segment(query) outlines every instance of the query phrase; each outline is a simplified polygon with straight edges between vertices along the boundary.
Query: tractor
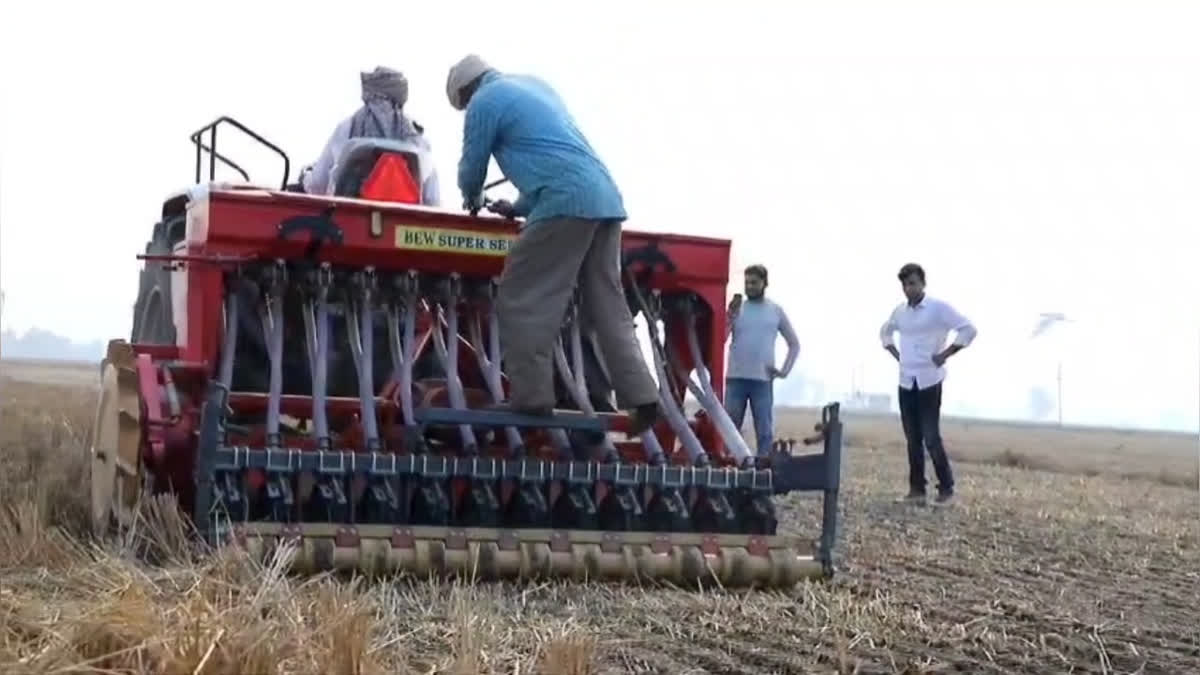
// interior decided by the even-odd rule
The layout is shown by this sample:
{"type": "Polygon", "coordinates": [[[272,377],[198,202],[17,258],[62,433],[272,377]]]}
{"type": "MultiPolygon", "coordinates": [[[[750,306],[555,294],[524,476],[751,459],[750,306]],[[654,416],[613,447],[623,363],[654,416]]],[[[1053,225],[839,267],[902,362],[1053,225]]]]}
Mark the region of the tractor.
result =
{"type": "Polygon", "coordinates": [[[100,395],[90,442],[92,520],[98,534],[132,527],[142,500],[167,494],[187,517],[196,537],[211,545],[237,545],[260,559],[291,543],[293,570],[459,575],[494,579],[567,578],[777,588],[832,575],[843,440],[838,403],[826,404],[807,444],[818,451],[798,453],[794,441],[780,441],[769,453],[753,454],[721,404],[730,240],[625,230],[620,265],[630,310],[647,325],[662,414],[656,426],[634,437],[607,384],[608,366],[574,300],[553,350],[559,403],[549,417],[499,410],[508,389],[494,300],[506,251],[520,233],[516,219],[423,206],[414,197],[412,175],[425,172],[414,153],[383,140],[363,140],[347,151],[332,195],[310,195],[289,181],[292,164],[284,151],[231,117],[220,117],[191,135],[197,157],[194,185],[166,199],[144,250],[130,338],[110,340],[101,369],[100,395]],[[243,168],[217,150],[217,129],[243,132],[282,159],[283,179],[277,188],[252,183],[243,168]],[[808,539],[779,534],[774,497],[794,491],[821,493],[820,533],[808,539]],[[216,181],[217,162],[241,174],[245,182],[216,181]],[[684,402],[689,392],[699,406],[689,417],[684,402]]]}

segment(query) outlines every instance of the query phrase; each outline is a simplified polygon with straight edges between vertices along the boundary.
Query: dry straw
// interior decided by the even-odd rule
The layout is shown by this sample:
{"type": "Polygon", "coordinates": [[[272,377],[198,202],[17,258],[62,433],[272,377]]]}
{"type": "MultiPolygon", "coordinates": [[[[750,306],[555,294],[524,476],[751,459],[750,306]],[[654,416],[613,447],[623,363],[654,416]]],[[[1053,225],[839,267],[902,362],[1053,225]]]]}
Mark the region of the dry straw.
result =
{"type": "MultiPolygon", "coordinates": [[[[6,398],[0,414],[0,672],[8,674],[59,673],[254,674],[481,673],[743,673],[1094,672],[1200,672],[1200,622],[1196,621],[1200,560],[1197,494],[1158,477],[1177,475],[1174,455],[1138,450],[1140,472],[1117,470],[1111,452],[1089,464],[1085,453],[1023,443],[1012,431],[947,429],[948,440],[957,453],[962,502],[950,509],[915,508],[893,503],[904,476],[898,429],[857,424],[843,503],[840,576],[833,584],[806,584],[788,593],[646,589],[609,584],[478,584],[405,578],[380,582],[324,576],[296,578],[286,574],[287,549],[259,565],[230,550],[198,552],[171,500],[144,503],[140,525],[121,541],[95,542],[88,537],[84,439],[95,399],[88,388],[39,386],[3,382],[6,398]],[[1039,470],[1039,455],[1053,457],[1054,472],[1039,470]]],[[[779,503],[784,528],[814,531],[817,505],[806,497],[789,497],[779,503]]],[[[802,433],[812,418],[784,412],[779,423],[802,433]]]]}

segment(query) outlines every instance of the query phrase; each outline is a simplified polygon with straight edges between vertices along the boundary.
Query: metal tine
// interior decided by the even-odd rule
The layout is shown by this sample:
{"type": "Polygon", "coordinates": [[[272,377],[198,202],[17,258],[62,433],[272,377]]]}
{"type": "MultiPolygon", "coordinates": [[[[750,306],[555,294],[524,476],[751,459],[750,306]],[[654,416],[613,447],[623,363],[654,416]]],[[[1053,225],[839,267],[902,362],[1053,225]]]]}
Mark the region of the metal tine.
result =
{"type": "Polygon", "coordinates": [[[570,439],[566,431],[560,428],[551,428],[546,430],[550,438],[551,444],[557,452],[560,459],[570,461],[574,459],[570,439]]]}
{"type": "Polygon", "coordinates": [[[300,309],[304,327],[305,351],[309,368],[310,375],[315,376],[315,367],[318,348],[314,304],[314,299],[316,295],[316,284],[318,276],[316,270],[308,270],[307,274],[301,283],[300,292],[300,309]]]}
{"type": "MultiPolygon", "coordinates": [[[[592,348],[592,352],[595,357],[596,362],[599,369],[606,382],[612,382],[612,376],[605,357],[600,347],[596,332],[594,329],[588,332],[587,338],[592,348]]],[[[605,398],[615,410],[617,407],[615,397],[615,392],[610,392],[605,398]]]]}
{"type": "Polygon", "coordinates": [[[301,307],[301,311],[305,329],[306,354],[311,377],[315,378],[317,356],[319,349],[316,328],[315,313],[312,299],[306,296],[303,301],[301,307]]]}
{"type": "Polygon", "coordinates": [[[375,418],[375,404],[372,378],[373,362],[372,355],[368,350],[373,348],[373,330],[370,297],[370,288],[374,280],[374,271],[372,267],[365,272],[359,272],[354,275],[346,303],[346,317],[347,335],[358,377],[361,417],[368,451],[378,450],[379,441],[375,418]],[[360,295],[358,299],[353,298],[354,286],[358,289],[360,295]]]}
{"type": "MultiPolygon", "coordinates": [[[[702,467],[709,465],[709,458],[698,438],[688,423],[680,404],[671,388],[672,379],[668,371],[662,342],[658,328],[659,312],[647,303],[634,279],[634,292],[645,314],[652,347],[651,351],[658,376],[660,404],[671,428],[677,437],[693,465],[702,467]]],[[[660,305],[660,296],[656,291],[653,295],[655,306],[660,305]]]]}
{"type": "Polygon", "coordinates": [[[388,349],[392,367],[392,379],[398,379],[403,368],[405,359],[405,353],[400,331],[401,312],[395,294],[391,294],[385,297],[384,310],[387,319],[388,337],[388,349]]]}
{"type": "Polygon", "coordinates": [[[753,463],[752,455],[742,436],[736,430],[723,406],[715,397],[711,390],[711,384],[707,390],[702,384],[695,381],[681,364],[674,347],[667,343],[665,350],[669,366],[695,397],[705,411],[713,420],[718,432],[726,446],[734,456],[739,466],[747,466],[753,463]]]}
{"type": "Polygon", "coordinates": [[[347,337],[356,374],[361,371],[361,355],[362,348],[361,344],[360,325],[357,315],[356,305],[350,293],[345,293],[343,301],[344,315],[347,337]]]}
{"type": "Polygon", "coordinates": [[[404,302],[402,345],[403,343],[403,365],[401,369],[400,384],[401,407],[403,419],[407,427],[416,428],[413,397],[413,371],[416,353],[415,329],[418,299],[417,286],[417,271],[410,270],[402,283],[402,291],[404,302]]]}
{"type": "Polygon", "coordinates": [[[240,277],[235,277],[227,280],[224,313],[224,348],[222,352],[218,380],[227,392],[231,390],[232,384],[235,349],[238,337],[239,287],[242,281],[240,277]]]}
{"type": "MultiPolygon", "coordinates": [[[[459,330],[459,302],[462,296],[461,277],[457,274],[452,274],[449,280],[449,295],[446,307],[446,320],[447,376],[451,406],[461,410],[467,409],[466,397],[458,369],[460,335],[459,330]]],[[[477,454],[478,444],[471,425],[461,425],[460,429],[462,434],[466,451],[470,454],[477,454]]]]}
{"type": "Polygon", "coordinates": [[[319,447],[323,448],[330,445],[330,435],[328,426],[326,405],[328,384],[328,373],[330,334],[329,294],[332,284],[332,273],[326,265],[319,280],[320,288],[317,301],[316,323],[319,348],[314,386],[314,429],[316,433],[319,447]]]}
{"type": "Polygon", "coordinates": [[[665,452],[658,438],[652,430],[647,430],[638,435],[644,448],[648,463],[655,466],[667,463],[665,452]]]}
{"type": "MultiPolygon", "coordinates": [[[[401,415],[406,431],[405,445],[412,452],[423,453],[428,449],[420,439],[419,427],[414,419],[413,372],[417,357],[416,322],[420,308],[426,306],[420,297],[418,272],[410,268],[403,277],[396,278],[395,283],[399,290],[398,295],[391,298],[388,308],[389,336],[393,353],[393,364],[398,370],[401,415]],[[401,323],[399,337],[395,331],[397,321],[401,323]],[[409,446],[410,441],[415,441],[415,445],[409,446]]],[[[430,325],[429,332],[436,334],[435,327],[430,325]]]]}
{"type": "Polygon", "coordinates": [[[344,304],[344,312],[347,336],[356,373],[361,371],[361,356],[362,348],[360,332],[360,326],[356,304],[351,297],[347,293],[344,304]]]}
{"type": "Polygon", "coordinates": [[[707,413],[714,421],[725,445],[736,458],[739,465],[745,466],[754,463],[753,454],[721,403],[717,398],[713,389],[711,375],[704,363],[697,333],[696,318],[692,299],[682,302],[682,311],[686,326],[685,333],[697,382],[687,373],[683,373],[676,358],[674,363],[691,390],[707,413]]]}
{"type": "Polygon", "coordinates": [[[229,410],[227,395],[231,388],[233,363],[237,340],[238,310],[238,295],[241,279],[235,276],[226,276],[224,290],[222,344],[217,380],[218,387],[210,388],[202,411],[199,435],[199,446],[193,476],[197,488],[194,507],[197,516],[201,516],[197,524],[204,535],[218,526],[218,518],[212,512],[214,505],[220,507],[224,502],[222,472],[213,470],[212,459],[218,444],[228,443],[227,431],[220,422],[210,426],[207,422],[208,415],[215,415],[218,420],[224,420],[229,410]],[[222,401],[222,411],[215,410],[216,401],[222,401]],[[206,432],[209,428],[214,435],[210,437],[206,432]]]}
{"type": "MultiPolygon", "coordinates": [[[[286,269],[282,260],[276,260],[275,264],[266,270],[266,287],[262,292],[262,300],[259,310],[268,344],[268,355],[270,366],[266,428],[266,444],[268,452],[281,450],[282,445],[280,431],[280,412],[282,392],[283,320],[283,291],[286,280],[286,269]]],[[[274,503],[274,518],[288,518],[295,503],[290,483],[291,477],[285,473],[270,472],[267,487],[268,498],[274,503]]]]}
{"type": "Polygon", "coordinates": [[[312,390],[312,415],[314,432],[319,450],[329,450],[330,444],[326,406],[327,394],[328,338],[329,334],[328,295],[331,282],[331,271],[328,263],[323,263],[314,273],[314,278],[310,279],[310,297],[306,297],[302,305],[308,348],[312,390]]]}
{"type": "Polygon", "coordinates": [[[375,316],[374,294],[378,284],[374,267],[367,267],[362,273],[360,291],[360,337],[362,348],[360,372],[358,377],[362,412],[362,419],[365,426],[366,443],[368,452],[377,452],[380,448],[380,443],[377,420],[374,379],[374,360],[375,356],[374,341],[374,320],[375,316]]]}
{"type": "Polygon", "coordinates": [[[265,332],[268,337],[268,352],[270,367],[266,430],[267,446],[277,449],[281,447],[280,426],[280,413],[282,393],[283,318],[283,288],[286,281],[286,270],[282,260],[277,260],[267,273],[267,287],[264,292],[262,304],[260,309],[265,332]]]}
{"type": "MultiPolygon", "coordinates": [[[[577,405],[584,414],[594,416],[596,412],[588,397],[583,369],[582,351],[580,341],[578,305],[577,299],[572,299],[566,313],[567,326],[572,349],[574,369],[568,362],[561,334],[555,342],[554,359],[558,371],[577,405]]],[[[610,438],[605,434],[600,444],[603,451],[602,462],[617,462],[620,456],[610,438]]]]}
{"type": "MultiPolygon", "coordinates": [[[[494,283],[490,283],[485,308],[471,313],[468,325],[469,339],[490,393],[494,402],[499,403],[504,399],[500,368],[498,363],[487,355],[483,344],[480,314],[486,312],[490,320],[495,311],[492,302],[494,298],[494,283]]],[[[515,427],[509,426],[504,429],[508,444],[516,458],[522,457],[525,451],[523,438],[515,427]]],[[[497,354],[499,350],[498,336],[493,329],[489,337],[489,342],[494,342],[497,354]]]]}
{"type": "MultiPolygon", "coordinates": [[[[445,302],[440,301],[436,303],[440,314],[434,335],[435,345],[439,359],[446,373],[447,388],[452,409],[467,410],[464,391],[458,373],[458,304],[460,280],[458,274],[452,274],[447,281],[447,298],[445,302]],[[442,324],[445,324],[444,333],[442,324]]],[[[458,425],[465,452],[469,454],[476,454],[478,450],[473,428],[467,424],[458,425]]]]}
{"type": "MultiPolygon", "coordinates": [[[[403,375],[406,365],[406,353],[405,344],[401,336],[400,322],[402,321],[402,311],[399,307],[396,298],[389,298],[385,306],[388,328],[388,346],[393,369],[392,378],[403,381],[403,375]]],[[[406,413],[402,406],[401,414],[405,425],[412,424],[412,419],[406,413]]]]}

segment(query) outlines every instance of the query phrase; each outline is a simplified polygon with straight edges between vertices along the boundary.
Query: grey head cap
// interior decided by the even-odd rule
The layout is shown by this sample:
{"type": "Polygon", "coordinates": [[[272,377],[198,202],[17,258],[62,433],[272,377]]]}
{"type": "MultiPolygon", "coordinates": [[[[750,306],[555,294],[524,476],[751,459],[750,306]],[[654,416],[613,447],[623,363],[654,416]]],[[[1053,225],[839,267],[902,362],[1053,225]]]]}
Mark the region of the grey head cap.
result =
{"type": "Polygon", "coordinates": [[[446,84],[446,92],[451,106],[460,111],[466,108],[466,103],[461,97],[462,89],[479,77],[492,69],[488,64],[475,54],[469,54],[451,67],[448,73],[446,84]]]}

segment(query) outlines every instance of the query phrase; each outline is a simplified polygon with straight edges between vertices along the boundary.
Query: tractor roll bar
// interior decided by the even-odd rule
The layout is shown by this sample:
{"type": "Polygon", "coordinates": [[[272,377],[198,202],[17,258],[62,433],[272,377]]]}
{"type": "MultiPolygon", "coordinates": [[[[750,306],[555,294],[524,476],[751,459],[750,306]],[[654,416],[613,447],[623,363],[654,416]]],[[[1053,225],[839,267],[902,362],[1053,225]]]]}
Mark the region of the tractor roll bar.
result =
{"type": "Polygon", "coordinates": [[[202,174],[202,151],[207,151],[209,155],[209,175],[208,180],[213,181],[215,177],[216,164],[218,160],[238,172],[246,181],[251,182],[249,176],[245,170],[230,159],[216,151],[217,127],[224,123],[230,124],[277,154],[283,159],[284,171],[280,189],[286,189],[290,175],[290,157],[280,148],[233,118],[226,116],[221,116],[192,134],[190,138],[196,149],[195,174],[195,182],[200,183],[202,174]],[[205,132],[209,132],[208,145],[204,144],[201,137],[205,132]]]}

